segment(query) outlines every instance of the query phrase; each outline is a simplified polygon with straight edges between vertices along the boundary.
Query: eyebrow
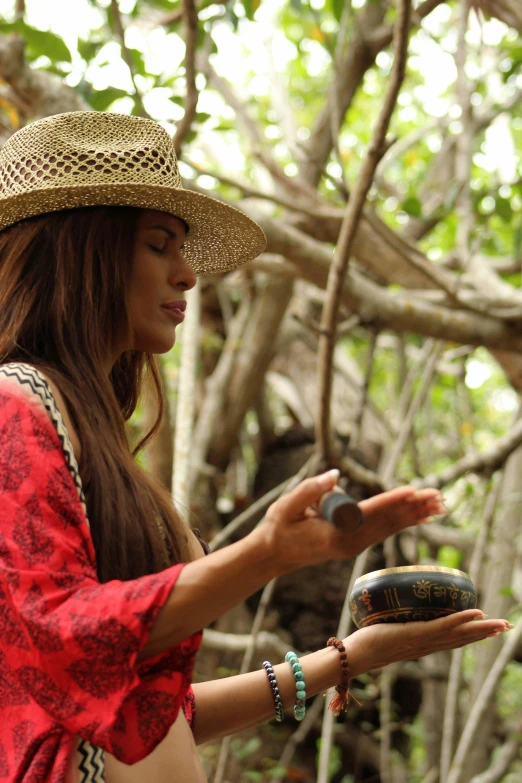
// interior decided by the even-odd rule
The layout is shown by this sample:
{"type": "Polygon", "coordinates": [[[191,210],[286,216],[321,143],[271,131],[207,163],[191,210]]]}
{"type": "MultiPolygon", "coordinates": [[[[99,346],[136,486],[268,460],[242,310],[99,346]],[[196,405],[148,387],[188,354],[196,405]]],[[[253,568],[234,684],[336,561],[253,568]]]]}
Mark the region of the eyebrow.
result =
{"type": "Polygon", "coordinates": [[[163,225],[154,225],[147,227],[146,231],[147,230],[159,230],[163,231],[168,235],[170,239],[176,239],[178,235],[175,231],[169,229],[163,225]]]}

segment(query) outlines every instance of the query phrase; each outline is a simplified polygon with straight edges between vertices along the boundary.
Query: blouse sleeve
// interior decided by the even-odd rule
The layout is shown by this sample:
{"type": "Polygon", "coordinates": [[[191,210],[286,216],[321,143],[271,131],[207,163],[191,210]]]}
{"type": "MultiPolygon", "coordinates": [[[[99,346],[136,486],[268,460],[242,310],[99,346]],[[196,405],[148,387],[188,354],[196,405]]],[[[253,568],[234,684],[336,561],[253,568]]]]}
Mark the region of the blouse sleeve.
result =
{"type": "Polygon", "coordinates": [[[57,434],[39,400],[18,392],[8,392],[0,385],[0,698],[22,699],[19,704],[33,700],[62,726],[129,764],[145,758],[166,735],[184,701],[190,700],[190,688],[195,654],[202,640],[199,632],[164,653],[137,664],[137,658],[148,638],[150,629],[179,577],[183,564],[173,566],[160,573],[125,582],[115,580],[102,584],[97,580],[95,554],[86,518],[57,434]]]}

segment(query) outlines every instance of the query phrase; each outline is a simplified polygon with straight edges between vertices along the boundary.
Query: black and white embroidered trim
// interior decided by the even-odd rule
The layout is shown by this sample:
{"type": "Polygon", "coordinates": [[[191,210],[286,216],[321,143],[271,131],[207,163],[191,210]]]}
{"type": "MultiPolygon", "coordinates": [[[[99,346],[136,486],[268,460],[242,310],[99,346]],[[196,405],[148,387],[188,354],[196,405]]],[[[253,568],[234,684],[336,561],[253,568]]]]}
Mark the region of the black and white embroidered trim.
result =
{"type": "Polygon", "coordinates": [[[22,385],[27,385],[35,395],[37,395],[44,405],[61,441],[66,461],[74,481],[87,522],[89,524],[85,499],[77,462],[69,435],[48,384],[45,378],[40,372],[30,365],[21,363],[10,363],[0,366],[0,374],[17,381],[22,385]]]}

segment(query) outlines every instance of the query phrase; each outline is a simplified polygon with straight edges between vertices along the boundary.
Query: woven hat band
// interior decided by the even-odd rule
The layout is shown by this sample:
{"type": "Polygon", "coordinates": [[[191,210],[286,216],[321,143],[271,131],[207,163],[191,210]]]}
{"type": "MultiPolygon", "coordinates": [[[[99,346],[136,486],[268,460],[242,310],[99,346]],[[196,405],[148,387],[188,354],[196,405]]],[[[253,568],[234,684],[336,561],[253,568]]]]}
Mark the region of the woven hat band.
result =
{"type": "Polygon", "coordinates": [[[113,183],[151,185],[182,189],[174,148],[167,132],[154,121],[110,113],[74,112],[39,120],[13,134],[6,142],[0,153],[0,199],[47,188],[74,187],[80,185],[105,185],[113,183]]]}

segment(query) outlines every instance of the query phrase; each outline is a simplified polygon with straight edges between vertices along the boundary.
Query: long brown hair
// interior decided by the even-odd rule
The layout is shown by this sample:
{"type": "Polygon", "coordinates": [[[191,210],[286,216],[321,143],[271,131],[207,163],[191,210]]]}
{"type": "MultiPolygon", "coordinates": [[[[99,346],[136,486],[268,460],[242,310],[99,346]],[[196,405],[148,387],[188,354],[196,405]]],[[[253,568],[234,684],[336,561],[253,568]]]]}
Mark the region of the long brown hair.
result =
{"type": "Polygon", "coordinates": [[[15,361],[30,363],[47,374],[62,392],[82,446],[80,465],[100,581],[131,579],[161,570],[172,563],[190,560],[186,525],[174,509],[169,495],[136,462],[133,455],[152,436],[160,422],[163,408],[162,386],[153,355],[132,351],[122,354],[107,378],[103,362],[117,337],[131,332],[126,297],[132,270],[136,224],[141,210],[129,207],[94,207],[66,210],[24,220],[0,233],[0,364],[15,361]],[[150,374],[158,405],[158,420],[132,454],[124,426],[136,407],[145,373],[150,374]]]}

